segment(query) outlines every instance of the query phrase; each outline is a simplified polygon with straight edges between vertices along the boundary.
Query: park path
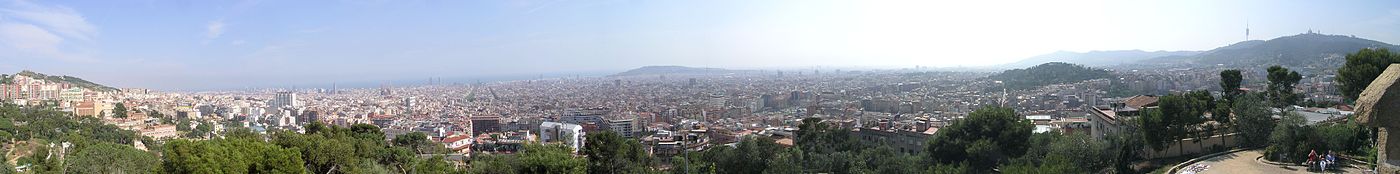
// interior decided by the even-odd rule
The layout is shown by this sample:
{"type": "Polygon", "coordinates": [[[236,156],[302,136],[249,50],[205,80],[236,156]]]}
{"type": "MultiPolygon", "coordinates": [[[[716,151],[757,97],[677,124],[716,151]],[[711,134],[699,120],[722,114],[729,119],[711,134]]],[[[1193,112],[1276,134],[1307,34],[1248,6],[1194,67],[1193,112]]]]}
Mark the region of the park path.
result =
{"type": "MultiPolygon", "coordinates": [[[[1316,173],[1307,171],[1301,166],[1283,166],[1268,164],[1258,161],[1255,159],[1263,155],[1263,150],[1248,150],[1222,155],[1199,161],[1184,168],[1181,173],[1195,173],[1187,169],[1195,168],[1202,169],[1198,174],[1267,174],[1290,173],[1316,173]]],[[[1340,171],[1329,171],[1329,173],[1363,173],[1364,169],[1349,166],[1340,171]]]]}

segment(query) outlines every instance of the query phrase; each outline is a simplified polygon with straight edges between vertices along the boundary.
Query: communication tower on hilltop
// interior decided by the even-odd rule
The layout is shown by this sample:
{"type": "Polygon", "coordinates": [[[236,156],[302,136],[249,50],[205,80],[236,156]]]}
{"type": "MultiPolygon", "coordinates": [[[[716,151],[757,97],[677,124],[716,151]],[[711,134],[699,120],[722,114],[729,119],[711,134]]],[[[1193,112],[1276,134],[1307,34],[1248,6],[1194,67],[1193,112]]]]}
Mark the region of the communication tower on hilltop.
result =
{"type": "Polygon", "coordinates": [[[1247,20],[1245,31],[1245,41],[1251,40],[1250,39],[1250,26],[1248,21],[1247,20]]]}

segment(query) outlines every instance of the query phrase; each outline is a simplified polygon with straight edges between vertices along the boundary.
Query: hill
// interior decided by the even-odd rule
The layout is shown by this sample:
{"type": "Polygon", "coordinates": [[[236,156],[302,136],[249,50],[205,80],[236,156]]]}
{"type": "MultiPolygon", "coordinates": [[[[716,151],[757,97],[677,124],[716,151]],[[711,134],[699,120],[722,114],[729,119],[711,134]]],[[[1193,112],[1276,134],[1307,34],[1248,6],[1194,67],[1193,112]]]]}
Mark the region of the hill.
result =
{"type": "MultiPolygon", "coordinates": [[[[85,88],[93,90],[106,92],[109,91],[117,91],[117,88],[107,86],[88,81],[77,77],[67,76],[52,76],[27,70],[25,70],[13,75],[16,76],[24,76],[36,79],[40,79],[51,82],[66,83],[72,86],[77,87],[85,88]]],[[[4,76],[4,83],[10,83],[13,77],[9,76],[4,76]]]]}
{"type": "Polygon", "coordinates": [[[1176,56],[1189,56],[1201,53],[1201,51],[1157,51],[1127,50],[1114,50],[1112,51],[1097,51],[1081,52],[1059,51],[1052,53],[1027,58],[1017,62],[1001,65],[1006,68],[1027,67],[1052,62],[1062,62],[1096,67],[1109,66],[1134,63],[1144,60],[1161,57],[1176,56]]]}
{"type": "Polygon", "coordinates": [[[698,75],[721,74],[725,74],[738,72],[740,71],[715,68],[702,68],[679,66],[646,66],[611,75],[609,77],[633,76],[650,75],[698,75]]]}
{"type": "Polygon", "coordinates": [[[1393,50],[1400,47],[1387,43],[1351,36],[1318,34],[1311,32],[1297,35],[1288,36],[1267,40],[1257,40],[1245,41],[1214,49],[1184,58],[1156,58],[1144,61],[1146,63],[1164,63],[1210,65],[1220,64],[1230,66],[1263,66],[1282,65],[1290,67],[1337,67],[1345,62],[1344,56],[1348,53],[1352,53],[1364,48],[1389,48],[1393,50]]]}
{"type": "Polygon", "coordinates": [[[1081,65],[1059,62],[1052,62],[1038,65],[1023,69],[1017,69],[1007,70],[995,75],[987,77],[988,79],[1002,81],[1008,89],[1030,89],[1052,84],[1073,83],[1092,79],[1109,78],[1113,77],[1108,70],[1092,68],[1081,65]]]}

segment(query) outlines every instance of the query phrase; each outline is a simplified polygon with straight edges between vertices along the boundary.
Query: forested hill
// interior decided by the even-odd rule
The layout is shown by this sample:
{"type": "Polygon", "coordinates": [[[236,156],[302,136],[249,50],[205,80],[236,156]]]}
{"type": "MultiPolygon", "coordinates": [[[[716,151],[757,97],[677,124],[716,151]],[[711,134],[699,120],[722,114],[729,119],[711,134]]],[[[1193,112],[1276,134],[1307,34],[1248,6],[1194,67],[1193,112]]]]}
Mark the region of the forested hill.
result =
{"type": "MultiPolygon", "coordinates": [[[[68,84],[72,86],[77,87],[86,88],[91,90],[107,92],[108,91],[115,91],[119,89],[99,84],[76,77],[56,75],[54,76],[44,74],[26,70],[16,73],[15,76],[25,76],[36,79],[40,79],[51,82],[64,83],[68,84]]],[[[10,83],[10,80],[14,77],[5,76],[4,83],[10,83]]]]}
{"type": "Polygon", "coordinates": [[[995,75],[988,77],[991,80],[1003,81],[1007,89],[1028,89],[1035,88],[1046,85],[1066,83],[1074,83],[1092,79],[1107,78],[1114,77],[1107,70],[1092,68],[1080,65],[1060,62],[1050,62],[1023,69],[1017,69],[1007,70],[995,75]]]}

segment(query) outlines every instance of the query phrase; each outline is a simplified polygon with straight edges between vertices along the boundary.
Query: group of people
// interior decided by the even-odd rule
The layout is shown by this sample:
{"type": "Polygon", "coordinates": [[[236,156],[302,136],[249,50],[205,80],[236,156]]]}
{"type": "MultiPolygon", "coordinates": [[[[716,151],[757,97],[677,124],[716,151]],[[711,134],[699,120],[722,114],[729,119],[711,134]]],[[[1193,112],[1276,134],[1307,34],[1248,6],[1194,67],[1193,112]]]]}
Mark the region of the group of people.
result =
{"type": "Polygon", "coordinates": [[[1318,154],[1315,150],[1311,150],[1308,155],[1308,159],[1307,164],[1316,164],[1320,170],[1327,170],[1329,165],[1335,165],[1336,161],[1336,157],[1333,155],[1332,151],[1328,151],[1326,155],[1318,154]]]}

